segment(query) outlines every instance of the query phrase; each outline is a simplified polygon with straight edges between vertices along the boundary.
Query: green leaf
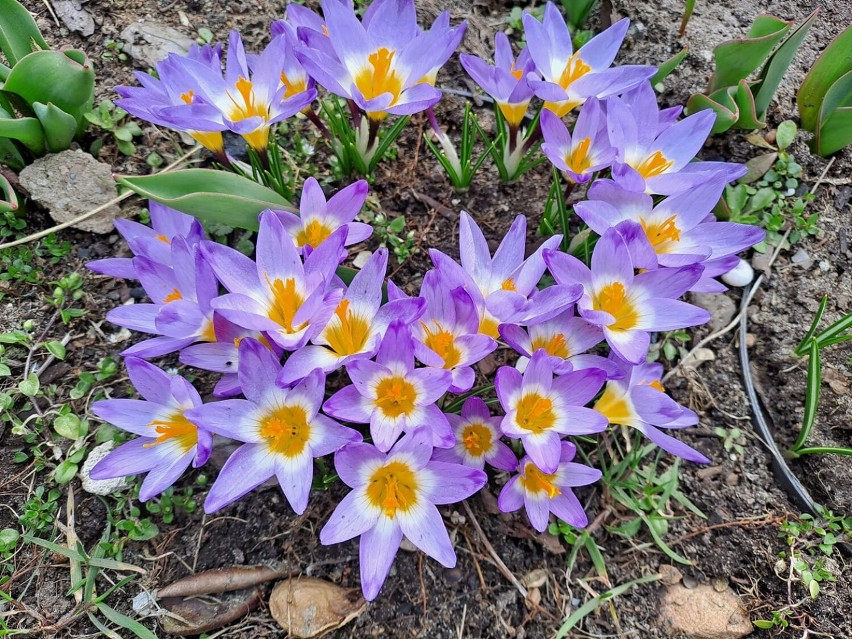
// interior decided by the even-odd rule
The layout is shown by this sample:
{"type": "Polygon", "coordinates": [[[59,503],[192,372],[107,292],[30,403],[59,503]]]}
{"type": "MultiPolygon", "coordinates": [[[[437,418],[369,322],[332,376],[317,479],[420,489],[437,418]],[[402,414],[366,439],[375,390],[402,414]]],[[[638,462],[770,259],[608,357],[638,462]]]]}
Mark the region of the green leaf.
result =
{"type": "Polygon", "coordinates": [[[820,592],[820,586],[818,581],[812,580],[809,585],[809,593],[812,599],[816,599],[820,592]]]}
{"type": "Polygon", "coordinates": [[[133,633],[140,639],[157,639],[157,635],[137,621],[119,612],[102,602],[96,604],[97,609],[111,622],[133,633]]]}
{"type": "Polygon", "coordinates": [[[709,96],[702,94],[695,94],[690,97],[687,103],[687,109],[690,114],[707,109],[712,109],[716,114],[716,119],[710,134],[720,133],[728,130],[736,123],[739,116],[739,109],[733,98],[734,88],[730,88],[721,90],[709,96]]]}
{"type": "Polygon", "coordinates": [[[757,628],[762,629],[771,629],[775,625],[773,621],[769,620],[756,620],[752,622],[757,628]]]}
{"type": "Polygon", "coordinates": [[[75,415],[70,413],[58,416],[54,421],[53,426],[55,431],[61,436],[71,440],[75,440],[86,435],[88,430],[88,426],[86,422],[75,415]]]}
{"type": "Polygon", "coordinates": [[[786,120],[778,125],[776,133],[776,144],[779,150],[785,150],[791,145],[795,138],[797,128],[794,122],[790,120],[786,120]]]}
{"type": "Polygon", "coordinates": [[[45,104],[36,102],[31,105],[43,128],[46,150],[52,153],[60,152],[69,148],[76,134],[78,124],[74,117],[51,103],[45,104]]]}
{"type": "Polygon", "coordinates": [[[653,87],[654,86],[661,82],[676,69],[685,58],[688,53],[688,48],[684,47],[682,50],[664,62],[659,66],[657,71],[651,79],[650,81],[653,87]]]}
{"type": "Polygon", "coordinates": [[[63,485],[71,481],[76,476],[78,468],[78,465],[70,462],[66,460],[59,464],[54,471],[54,479],[58,484],[63,485]]]}
{"type": "Polygon", "coordinates": [[[0,49],[5,55],[10,66],[14,66],[22,58],[37,48],[44,49],[49,49],[30,13],[17,0],[0,0],[0,49]]]}
{"type": "MultiPolygon", "coordinates": [[[[16,193],[6,177],[0,174],[0,213],[7,212],[13,212],[18,210],[18,201],[16,193]]],[[[0,163],[3,163],[2,151],[0,148],[0,163]]]]}
{"type": "Polygon", "coordinates": [[[819,127],[816,136],[812,142],[812,147],[821,155],[829,155],[852,143],[852,70],[837,80],[828,91],[821,105],[819,127]]]}
{"type": "Polygon", "coordinates": [[[0,549],[4,549],[7,550],[12,548],[17,542],[20,537],[20,533],[16,530],[12,528],[6,528],[1,530],[0,531],[0,549]]]}
{"type": "Polygon", "coordinates": [[[18,95],[29,104],[37,102],[45,104],[51,103],[74,118],[80,124],[83,120],[83,114],[91,109],[94,89],[94,75],[91,64],[82,52],[73,50],[64,51],[36,51],[23,58],[14,66],[2,90],[18,95]]]}
{"type": "Polygon", "coordinates": [[[45,143],[43,130],[37,118],[27,117],[15,118],[0,110],[0,138],[8,138],[19,141],[36,155],[42,155],[45,151],[45,143]]]}
{"type": "Polygon", "coordinates": [[[721,43],[714,50],[716,70],[710,83],[709,92],[722,88],[736,85],[756,70],[767,58],[776,46],[791,28],[793,24],[772,16],[763,15],[756,18],[746,38],[732,40],[721,43]]]}
{"type": "Polygon", "coordinates": [[[757,190],[757,191],[749,200],[748,206],[744,212],[748,214],[760,211],[770,206],[776,197],[776,191],[771,187],[764,187],[757,190]]]}
{"type": "Polygon", "coordinates": [[[0,377],[6,377],[11,375],[11,370],[8,365],[4,364],[5,363],[0,363],[0,377]]]}
{"type": "Polygon", "coordinates": [[[116,145],[118,149],[123,155],[130,156],[135,154],[136,148],[132,142],[123,140],[117,140],[116,145]]]}
{"type": "Polygon", "coordinates": [[[248,179],[232,173],[209,169],[186,169],[178,171],[147,176],[119,177],[117,181],[140,195],[194,216],[205,222],[219,223],[250,230],[258,230],[258,213],[268,208],[296,212],[287,200],[275,192],[248,179]]]}
{"type": "Polygon", "coordinates": [[[567,22],[576,29],[580,29],[585,23],[597,0],[561,0],[564,9],[566,14],[567,22]]]}
{"type": "Polygon", "coordinates": [[[761,72],[759,88],[754,95],[756,113],[762,118],[793,58],[816,18],[818,11],[814,10],[806,20],[793,31],[771,56],[761,72]]]}
{"type": "Polygon", "coordinates": [[[34,373],[30,373],[26,379],[19,382],[18,387],[19,391],[24,395],[28,397],[33,397],[38,393],[40,386],[39,377],[34,373]]]}
{"type": "Polygon", "coordinates": [[[800,115],[801,127],[806,130],[816,133],[822,103],[831,86],[842,76],[852,70],[852,25],[834,39],[816,60],[797,93],[797,103],[800,115]]]}
{"type": "Polygon", "coordinates": [[[5,164],[16,171],[20,171],[26,166],[26,162],[13,141],[0,136],[0,164],[5,164]]]}
{"type": "Polygon", "coordinates": [[[60,360],[64,360],[66,356],[66,347],[59,341],[50,341],[45,343],[44,344],[45,348],[56,358],[60,360]]]}

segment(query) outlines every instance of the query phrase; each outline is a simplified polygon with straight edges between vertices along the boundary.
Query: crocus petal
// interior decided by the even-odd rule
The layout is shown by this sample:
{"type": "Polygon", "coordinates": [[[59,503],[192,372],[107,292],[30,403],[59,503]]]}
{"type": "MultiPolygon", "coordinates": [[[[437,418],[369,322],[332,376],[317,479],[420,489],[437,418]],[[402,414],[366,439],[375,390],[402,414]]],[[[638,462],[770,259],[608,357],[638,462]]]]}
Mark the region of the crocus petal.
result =
{"type": "Polygon", "coordinates": [[[386,457],[374,446],[363,443],[352,443],[345,446],[336,452],[334,458],[335,469],[343,482],[353,488],[367,483],[372,473],[384,463],[386,457]]]}
{"type": "Polygon", "coordinates": [[[430,502],[438,505],[455,503],[466,499],[481,489],[487,480],[487,476],[482,471],[458,464],[446,463],[438,461],[430,461],[426,468],[431,481],[422,481],[422,488],[427,495],[430,502]]]}
{"type": "Polygon", "coordinates": [[[404,534],[415,546],[447,568],[453,568],[456,563],[456,556],[445,525],[435,505],[418,501],[410,509],[397,511],[399,526],[404,534]]]}
{"type": "Polygon", "coordinates": [[[323,545],[329,545],[344,542],[361,535],[375,526],[381,514],[381,510],[371,504],[364,489],[356,489],[344,496],[320,532],[320,540],[323,545]]]}
{"type": "Polygon", "coordinates": [[[359,557],[360,561],[360,572],[363,594],[366,600],[371,601],[376,598],[388,574],[402,539],[403,533],[398,523],[382,514],[373,528],[363,533],[361,537],[359,557]]]}
{"type": "Polygon", "coordinates": [[[92,412],[99,418],[123,430],[136,434],[150,437],[155,436],[150,423],[163,416],[167,409],[162,405],[147,401],[134,399],[111,399],[95,402],[92,406],[92,412]]]}
{"type": "Polygon", "coordinates": [[[217,511],[235,501],[261,484],[274,475],[275,471],[275,458],[265,445],[255,444],[245,444],[237,449],[228,459],[223,466],[216,480],[211,487],[204,504],[204,511],[209,514],[217,511]]]}
{"type": "Polygon", "coordinates": [[[581,528],[588,525],[588,518],[579,501],[571,491],[566,491],[550,500],[549,508],[558,518],[573,526],[581,528]]]}
{"type": "Polygon", "coordinates": [[[519,475],[513,475],[505,485],[499,494],[497,503],[500,511],[508,513],[519,510],[524,504],[524,490],[519,479],[519,475]]]}
{"type": "Polygon", "coordinates": [[[174,484],[183,473],[192,461],[195,454],[195,450],[190,450],[178,458],[152,468],[143,481],[139,491],[139,501],[144,502],[158,495],[174,484]]]}
{"type": "Polygon", "coordinates": [[[127,442],[114,449],[94,466],[90,474],[92,479],[101,480],[138,474],[147,472],[162,460],[151,447],[154,440],[150,438],[140,437],[127,442]]]}
{"type": "Polygon", "coordinates": [[[654,443],[664,450],[672,454],[692,462],[699,463],[710,463],[709,459],[701,453],[658,429],[645,423],[639,430],[654,443]]]}
{"type": "Polygon", "coordinates": [[[263,441],[256,428],[252,426],[253,418],[257,411],[256,405],[250,401],[242,399],[230,399],[208,403],[185,412],[185,417],[194,423],[210,431],[238,441],[259,443],[263,441]]]}
{"type": "Polygon", "coordinates": [[[313,457],[309,454],[303,454],[291,458],[278,456],[275,465],[275,473],[284,494],[296,514],[302,514],[307,507],[313,473],[313,457]]]}

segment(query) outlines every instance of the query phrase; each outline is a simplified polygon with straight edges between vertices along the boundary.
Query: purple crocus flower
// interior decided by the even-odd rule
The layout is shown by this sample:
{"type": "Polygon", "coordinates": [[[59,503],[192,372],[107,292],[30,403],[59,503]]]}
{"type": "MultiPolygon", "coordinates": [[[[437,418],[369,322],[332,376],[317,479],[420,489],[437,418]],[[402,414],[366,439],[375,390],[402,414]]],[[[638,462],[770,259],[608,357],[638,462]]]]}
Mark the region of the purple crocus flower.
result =
{"type": "MultiPolygon", "coordinates": [[[[230,33],[228,53],[224,77],[221,70],[193,59],[171,56],[157,67],[159,79],[158,94],[137,90],[129,92],[124,86],[119,92],[128,97],[117,104],[138,117],[180,130],[220,132],[228,129],[242,136],[251,147],[259,151],[266,150],[270,126],[299,112],[315,98],[316,90],[299,87],[295,93],[281,78],[287,59],[288,38],[282,35],[272,40],[250,68],[240,35],[235,30],[230,33]]],[[[215,152],[221,154],[221,132],[194,136],[197,140],[215,152]]]]}
{"type": "Polygon", "coordinates": [[[517,366],[521,371],[536,351],[543,350],[550,358],[550,362],[556,374],[591,368],[603,370],[610,375],[618,373],[607,358],[585,352],[602,342],[605,335],[600,327],[574,315],[573,307],[553,318],[530,324],[526,330],[515,324],[501,324],[499,336],[521,356],[517,366]]]}
{"type": "Polygon", "coordinates": [[[423,313],[424,301],[419,298],[394,300],[382,306],[382,287],[387,267],[388,254],[386,248],[379,248],[352,280],[324,327],[313,339],[313,344],[305,346],[296,351],[286,360],[279,382],[286,385],[303,377],[316,367],[327,373],[336,370],[353,359],[366,359],[374,355],[385,332],[392,321],[397,319],[408,325],[423,313]]]}
{"type": "Polygon", "coordinates": [[[346,234],[346,229],[338,229],[302,262],[290,235],[274,212],[266,211],[261,214],[255,262],[233,249],[214,242],[204,241],[199,247],[218,278],[230,293],[215,300],[213,307],[225,318],[245,328],[264,332],[285,350],[297,350],[324,327],[333,313],[342,293],[340,289],[329,288],[339,262],[339,257],[346,234]]]}
{"type": "MultiPolygon", "coordinates": [[[[204,231],[199,221],[193,217],[149,199],[148,205],[152,227],[130,220],[118,217],[114,222],[115,228],[122,236],[134,254],[143,256],[166,266],[171,266],[171,243],[176,238],[181,238],[190,246],[196,245],[204,236],[204,231]]],[[[93,272],[119,278],[138,280],[139,279],[131,258],[107,258],[88,262],[86,267],[93,272]]]]}
{"type": "Polygon", "coordinates": [[[527,48],[523,48],[515,60],[511,46],[505,33],[498,31],[495,35],[495,53],[493,66],[478,57],[462,53],[459,58],[464,69],[485,92],[493,98],[510,127],[518,128],[522,122],[533,94],[533,90],[527,79],[527,75],[535,69],[527,48]]]}
{"type": "Polygon", "coordinates": [[[353,489],[339,504],[320,533],[320,541],[326,545],[343,542],[360,535],[360,572],[363,595],[368,600],[375,599],[387,577],[403,536],[425,553],[447,567],[455,567],[456,555],[436,505],[457,503],[469,497],[483,487],[487,478],[483,471],[461,465],[431,460],[432,452],[431,435],[424,426],[401,439],[386,455],[369,444],[349,444],[335,454],[335,468],[342,481],[353,489]]]}
{"type": "Polygon", "coordinates": [[[573,49],[571,34],[560,12],[551,1],[546,6],[542,23],[525,11],[523,18],[525,34],[531,57],[536,66],[537,73],[530,75],[530,83],[536,95],[545,101],[544,108],[562,117],[591,97],[601,98],[620,93],[649,79],[655,72],[655,67],[628,65],[610,68],[628,29],[629,21],[625,18],[594,37],[575,53],[573,49]]]}
{"type": "Polygon", "coordinates": [[[591,257],[591,269],[575,257],[557,251],[545,251],[544,259],[557,282],[580,283],[585,290],[577,304],[580,316],[602,327],[606,341],[614,352],[627,361],[636,364],[643,362],[650,343],[650,332],[673,330],[705,323],[711,318],[707,311],[677,299],[698,281],[704,268],[699,263],[674,269],[663,268],[634,275],[634,266],[625,240],[616,229],[609,229],[598,241],[591,257]]]}
{"type": "Polygon", "coordinates": [[[196,469],[206,462],[212,450],[212,434],[186,416],[189,410],[201,405],[202,400],[193,386],[182,377],[169,375],[155,366],[138,358],[127,357],[125,363],[132,384],[144,399],[111,399],[94,402],[92,412],[99,418],[121,429],[141,436],[119,446],[95,465],[91,472],[91,477],[98,480],[147,473],[139,491],[139,499],[144,502],[162,493],[176,481],[191,463],[196,469]]]}
{"type": "Polygon", "coordinates": [[[432,459],[438,461],[460,463],[473,468],[483,469],[486,462],[495,468],[509,472],[514,471],[517,466],[517,458],[511,448],[501,441],[500,416],[492,417],[486,403],[480,397],[470,397],[463,403],[460,415],[446,413],[455,434],[455,445],[451,448],[434,450],[432,459]]]}
{"type": "Polygon", "coordinates": [[[347,231],[344,247],[364,241],[371,236],[372,228],[369,224],[354,221],[366,201],[368,190],[367,180],[360,180],[339,191],[327,201],[318,181],[313,177],[309,177],[304,184],[300,202],[299,215],[284,211],[274,211],[288,232],[301,252],[307,253],[316,248],[340,227],[345,227],[347,231]]]}
{"type": "Polygon", "coordinates": [[[121,306],[108,312],[106,317],[111,323],[131,329],[159,336],[138,343],[125,350],[122,354],[147,358],[155,357],[171,353],[197,341],[214,341],[212,301],[218,296],[218,284],[212,270],[200,253],[198,246],[189,246],[184,239],[175,237],[171,243],[171,266],[166,266],[141,255],[133,258],[133,265],[141,284],[152,302],[121,306]]]}
{"type": "MultiPolygon", "coordinates": [[[[305,92],[315,92],[315,80],[309,76],[306,70],[296,57],[296,47],[300,42],[295,26],[284,20],[278,20],[271,23],[270,28],[273,40],[279,37],[284,38],[283,58],[280,62],[281,67],[279,78],[284,91],[281,99],[286,100],[305,92]]],[[[303,111],[310,109],[309,105],[304,107],[303,111]]],[[[304,9],[314,15],[310,10],[304,9]]]]}
{"type": "Polygon", "coordinates": [[[559,461],[559,442],[562,435],[576,435],[596,433],[606,429],[606,421],[592,410],[584,407],[597,393],[606,379],[606,373],[597,369],[589,369],[568,373],[554,378],[550,356],[542,349],[534,353],[523,375],[513,367],[503,366],[498,370],[495,380],[497,395],[506,414],[501,423],[502,432],[508,437],[522,440],[526,452],[540,469],[548,473],[556,472],[559,461]]]}
{"type": "Polygon", "coordinates": [[[550,111],[546,110],[541,113],[541,127],[544,140],[542,150],[554,166],[565,173],[574,183],[585,183],[591,180],[595,172],[610,166],[615,156],[615,150],[610,143],[606,126],[606,117],[599,101],[594,98],[589,98],[581,109],[572,135],[561,119],[550,111]]]}
{"type": "Polygon", "coordinates": [[[260,342],[280,358],[284,352],[275,342],[270,340],[261,332],[247,329],[227,320],[220,313],[213,311],[213,329],[216,341],[194,344],[182,349],[179,358],[182,363],[197,368],[222,374],[213,391],[215,397],[231,397],[241,393],[237,371],[239,367],[239,344],[246,338],[251,338],[260,342]]]}
{"type": "Polygon", "coordinates": [[[594,409],[604,415],[610,424],[632,427],[638,430],[659,447],[672,454],[697,463],[709,463],[709,459],[699,452],[660,430],[660,428],[679,429],[698,424],[698,416],[691,410],[681,406],[666,394],[661,383],[662,365],[658,363],[642,364],[635,366],[613,357],[613,362],[622,368],[624,374],[621,379],[609,380],[603,394],[594,405],[594,409]]]}
{"type": "Polygon", "coordinates": [[[116,91],[121,97],[115,104],[134,116],[158,125],[186,132],[206,148],[221,158],[225,158],[222,132],[228,127],[213,109],[201,109],[198,100],[202,93],[201,78],[209,74],[221,73],[220,59],[221,46],[211,47],[207,45],[201,48],[194,45],[185,58],[173,53],[156,65],[156,77],[145,73],[137,72],[133,73],[142,87],[116,86],[116,91]],[[194,120],[188,122],[181,118],[177,119],[169,115],[173,108],[188,105],[196,103],[194,120]]]}
{"type": "MultiPolygon", "coordinates": [[[[452,374],[452,383],[448,391],[461,394],[471,389],[476,378],[472,366],[497,348],[497,342],[491,337],[478,333],[479,321],[476,307],[470,295],[462,287],[450,291],[436,270],[432,268],[424,277],[420,293],[425,302],[425,311],[418,321],[412,324],[411,331],[415,341],[415,355],[424,365],[450,370],[452,374]]],[[[403,293],[391,283],[388,287],[389,300],[404,297],[403,293]]]]}
{"type": "Polygon", "coordinates": [[[547,528],[549,516],[551,512],[570,525],[581,528],[588,524],[588,518],[581,505],[571,489],[575,487],[589,485],[599,480],[602,475],[600,471],[572,461],[576,453],[576,445],[563,440],[559,453],[559,463],[553,473],[546,473],[539,468],[530,457],[525,457],[520,461],[518,474],[511,477],[502,490],[498,498],[498,506],[502,512],[514,512],[524,506],[529,520],[533,527],[540,532],[544,532],[547,528]]]}
{"type": "MultiPolygon", "coordinates": [[[[575,204],[576,212],[594,232],[601,235],[611,228],[618,227],[627,243],[634,265],[639,268],[676,267],[713,260],[735,254],[761,241],[765,235],[764,230],[752,225],[717,221],[712,212],[724,190],[724,180],[716,178],[687,191],[668,197],[655,206],[652,197],[643,193],[625,190],[610,180],[597,181],[589,190],[589,200],[575,204]]],[[[700,282],[709,278],[704,273],[700,282]]]]}
{"type": "Polygon", "coordinates": [[[745,167],[739,164],[719,162],[691,162],[708,137],[716,116],[712,110],[700,111],[668,126],[660,126],[657,106],[646,100],[631,105],[619,98],[611,97],[607,100],[607,118],[610,140],[616,141],[617,155],[612,171],[613,179],[628,190],[660,194],[672,194],[693,188],[713,177],[719,177],[726,183],[745,175],[745,167]]]}
{"type": "Polygon", "coordinates": [[[330,45],[334,50],[335,56],[330,55],[327,49],[304,46],[297,49],[297,58],[314,78],[330,92],[353,101],[374,121],[380,121],[389,114],[406,115],[421,111],[435,104],[441,97],[440,92],[423,80],[446,55],[447,45],[457,38],[457,33],[449,28],[433,29],[419,35],[414,15],[414,0],[383,1],[371,14],[371,19],[364,24],[357,18],[353,8],[334,0],[323,0],[322,5],[330,45]]]}
{"type": "Polygon", "coordinates": [[[479,332],[494,338],[499,336],[498,328],[501,323],[525,323],[553,316],[577,300],[581,293],[580,287],[572,283],[548,287],[540,291],[536,287],[545,269],[543,251],[558,247],[562,236],[551,236],[528,258],[524,258],[526,242],[526,217],[517,216],[492,258],[485,237],[470,215],[462,211],[460,217],[460,265],[440,251],[431,248],[430,256],[449,289],[462,288],[473,298],[479,317],[479,332]]]}
{"type": "Polygon", "coordinates": [[[334,452],[346,444],[361,440],[360,434],[319,413],[325,389],[325,375],[320,371],[314,371],[293,387],[285,389],[275,385],[280,366],[277,355],[259,342],[249,338],[240,342],[240,364],[238,373],[241,387],[246,399],[230,399],[206,404],[189,412],[188,417],[210,431],[244,443],[227,460],[210,490],[204,504],[205,512],[212,513],[228,505],[275,475],[288,501],[295,512],[300,515],[307,506],[313,472],[313,459],[334,452]]]}
{"type": "Polygon", "coordinates": [[[340,390],[325,402],[323,410],[332,417],[354,423],[370,423],[370,433],[377,448],[386,453],[404,432],[412,431],[419,426],[428,425],[434,446],[445,448],[452,446],[455,441],[448,419],[434,403],[447,392],[453,378],[449,371],[437,368],[415,368],[413,342],[408,327],[396,320],[391,324],[383,338],[374,362],[367,359],[356,359],[347,364],[346,369],[353,384],[340,390]]]}

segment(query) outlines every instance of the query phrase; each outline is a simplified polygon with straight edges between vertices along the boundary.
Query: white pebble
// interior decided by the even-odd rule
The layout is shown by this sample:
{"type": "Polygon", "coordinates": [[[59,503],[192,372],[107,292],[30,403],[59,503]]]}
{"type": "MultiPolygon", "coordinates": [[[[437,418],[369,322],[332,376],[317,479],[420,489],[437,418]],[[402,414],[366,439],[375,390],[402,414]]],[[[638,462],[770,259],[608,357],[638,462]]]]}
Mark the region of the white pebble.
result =
{"type": "Polygon", "coordinates": [[[752,282],[754,275],[753,269],[749,263],[740,258],[738,264],[732,269],[721,276],[722,281],[730,286],[737,287],[743,287],[752,282]]]}
{"type": "Polygon", "coordinates": [[[94,466],[106,456],[113,448],[113,442],[105,442],[92,449],[89,453],[79,473],[79,477],[81,481],[82,487],[86,492],[97,495],[106,496],[123,490],[129,487],[129,483],[125,477],[101,480],[91,479],[90,474],[94,466]]]}

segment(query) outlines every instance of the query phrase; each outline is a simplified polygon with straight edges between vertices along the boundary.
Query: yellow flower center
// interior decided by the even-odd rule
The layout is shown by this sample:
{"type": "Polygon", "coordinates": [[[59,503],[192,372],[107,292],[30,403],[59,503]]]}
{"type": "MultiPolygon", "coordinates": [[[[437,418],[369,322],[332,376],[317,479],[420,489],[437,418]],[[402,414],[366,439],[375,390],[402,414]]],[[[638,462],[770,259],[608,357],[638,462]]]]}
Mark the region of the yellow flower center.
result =
{"type": "MultiPolygon", "coordinates": [[[[371,100],[388,92],[393,96],[389,106],[396,104],[402,91],[403,83],[393,66],[393,60],[396,50],[391,50],[381,47],[369,55],[368,60],[369,65],[363,67],[354,78],[355,84],[366,100],[371,100]]],[[[384,111],[368,112],[370,119],[381,120],[387,115],[384,111]]]]}
{"type": "Polygon", "coordinates": [[[398,376],[384,378],[377,384],[375,404],[387,417],[394,418],[413,412],[417,398],[417,393],[414,386],[403,378],[398,376]]]}
{"type": "Polygon", "coordinates": [[[633,329],[637,324],[639,315],[632,301],[628,299],[624,285],[620,282],[615,282],[602,288],[593,299],[593,309],[607,312],[615,318],[614,322],[607,327],[611,330],[621,331],[633,329]]]}
{"type": "Polygon", "coordinates": [[[478,333],[486,335],[495,339],[499,338],[499,322],[494,318],[487,314],[481,318],[478,329],[478,333]]]}
{"type": "Polygon", "coordinates": [[[281,326],[286,332],[291,334],[297,332],[304,327],[304,323],[298,326],[293,326],[294,318],[303,303],[303,298],[296,289],[296,283],[294,278],[288,278],[284,281],[277,279],[270,282],[267,276],[267,280],[273,296],[272,302],[267,314],[269,318],[281,326]]]}
{"type": "Polygon", "coordinates": [[[370,335],[370,324],[367,320],[353,312],[349,307],[349,299],[343,299],[339,303],[334,315],[325,331],[325,337],[331,349],[339,356],[345,356],[355,354],[364,350],[370,335]]]}
{"type": "Polygon", "coordinates": [[[521,484],[527,492],[535,494],[545,492],[550,500],[562,493],[561,490],[555,485],[556,473],[550,474],[545,474],[531,462],[527,462],[524,467],[523,471],[519,478],[521,484]]]}
{"type": "Polygon", "coordinates": [[[194,91],[191,89],[186,92],[180,95],[181,100],[186,104],[191,104],[194,99],[194,91]]]}
{"type": "Polygon", "coordinates": [[[647,384],[647,385],[661,392],[665,392],[665,389],[662,384],[659,380],[655,380],[647,384]]]}
{"type": "Polygon", "coordinates": [[[190,131],[189,135],[205,148],[215,153],[220,152],[224,149],[224,143],[222,133],[218,131],[209,132],[201,131],[190,131]]]}
{"type": "Polygon", "coordinates": [[[212,320],[205,320],[205,322],[199,336],[201,341],[208,342],[216,342],[217,338],[215,332],[215,328],[212,320]]]}
{"type": "Polygon", "coordinates": [[[177,288],[173,288],[171,292],[165,297],[164,302],[167,303],[183,299],[181,292],[177,288]]]}
{"type": "Polygon", "coordinates": [[[153,421],[148,425],[153,426],[158,436],[154,441],[143,445],[146,449],[166,442],[174,439],[182,453],[186,453],[197,444],[197,427],[184,416],[182,412],[175,412],[168,418],[164,420],[157,420],[153,421]]]}
{"type": "Polygon", "coordinates": [[[279,407],[260,421],[260,435],[266,440],[268,448],[274,452],[289,457],[295,457],[302,453],[306,447],[310,436],[311,429],[307,419],[306,409],[298,405],[279,407]]]}
{"type": "Polygon", "coordinates": [[[461,440],[467,452],[473,457],[481,457],[490,451],[493,447],[492,434],[491,430],[481,422],[473,422],[464,427],[461,434],[461,440]]]}
{"type": "Polygon", "coordinates": [[[591,67],[580,58],[578,53],[575,53],[569,57],[563,70],[557,82],[563,89],[567,90],[571,84],[584,76],[591,71],[591,67]]]}
{"type": "Polygon", "coordinates": [[[503,116],[511,127],[519,127],[527,111],[529,100],[517,103],[499,102],[497,103],[503,116]]]}
{"type": "Polygon", "coordinates": [[[292,80],[289,79],[285,72],[280,73],[280,79],[285,89],[283,99],[287,99],[306,90],[307,84],[306,79],[303,77],[292,80]]]}
{"type": "Polygon", "coordinates": [[[169,238],[165,235],[164,234],[160,234],[155,236],[155,240],[156,239],[166,244],[170,244],[169,238]]]}
{"type": "Polygon", "coordinates": [[[420,322],[426,334],[424,344],[442,357],[445,369],[450,369],[459,364],[461,357],[461,353],[455,344],[455,338],[454,334],[444,328],[437,322],[433,322],[435,330],[431,330],[424,322],[420,322]]]}
{"type": "Polygon", "coordinates": [[[408,464],[400,461],[393,461],[376,470],[371,477],[366,489],[366,497],[372,505],[382,509],[387,517],[393,519],[398,511],[406,512],[417,503],[417,497],[418,485],[415,473],[408,464]]]}
{"type": "Polygon", "coordinates": [[[655,151],[652,155],[648,156],[639,166],[634,167],[645,179],[659,175],[667,171],[673,165],[673,161],[669,160],[659,151],[655,151]]]}
{"type": "Polygon", "coordinates": [[[508,278],[502,282],[501,286],[501,290],[508,291],[516,291],[516,284],[512,278],[508,278]]]}
{"type": "Polygon", "coordinates": [[[532,353],[540,349],[544,349],[549,355],[559,357],[565,359],[569,357],[570,353],[563,333],[555,333],[548,337],[542,336],[535,337],[532,341],[532,353]]]}
{"type": "Polygon", "coordinates": [[[591,139],[587,137],[580,140],[566,156],[564,159],[570,171],[577,174],[583,174],[591,167],[591,158],[589,152],[591,143],[591,139]]]}
{"type": "Polygon", "coordinates": [[[332,229],[316,219],[312,219],[307,225],[300,229],[296,237],[297,246],[302,247],[306,245],[315,248],[331,235],[332,229]]]}
{"type": "Polygon", "coordinates": [[[614,384],[608,383],[603,394],[595,404],[594,409],[606,417],[610,424],[614,424],[629,425],[633,420],[634,412],[624,393],[614,384]]]}
{"type": "Polygon", "coordinates": [[[676,224],[677,215],[672,215],[661,223],[649,223],[644,219],[640,220],[643,230],[657,253],[666,253],[673,249],[672,244],[680,240],[680,230],[676,224]]]}
{"type": "Polygon", "coordinates": [[[534,392],[523,395],[518,404],[516,410],[516,422],[522,428],[536,434],[539,434],[550,429],[556,423],[556,417],[553,407],[553,403],[551,399],[534,392]]]}
{"type": "Polygon", "coordinates": [[[255,131],[241,135],[253,149],[265,149],[268,141],[268,127],[265,123],[269,118],[268,105],[256,101],[253,89],[253,82],[241,76],[234,85],[239,98],[237,98],[229,91],[228,96],[234,104],[229,115],[231,120],[238,121],[258,116],[264,120],[264,124],[259,126],[255,131]]]}

